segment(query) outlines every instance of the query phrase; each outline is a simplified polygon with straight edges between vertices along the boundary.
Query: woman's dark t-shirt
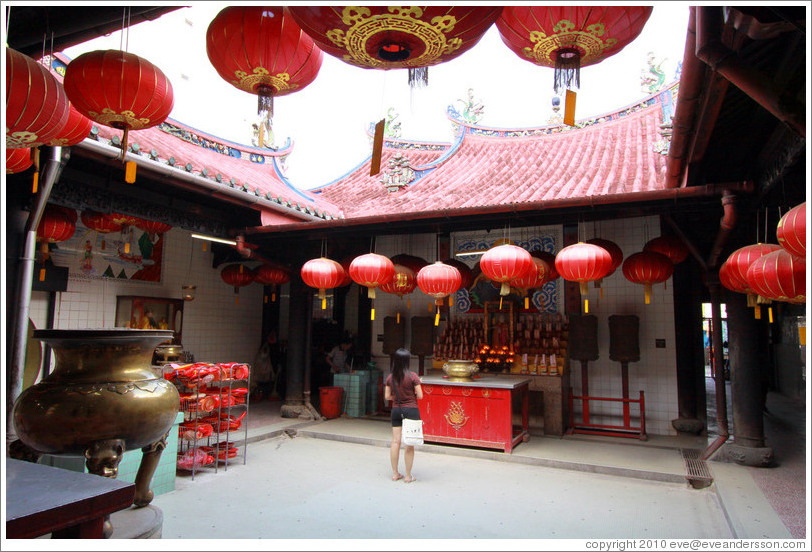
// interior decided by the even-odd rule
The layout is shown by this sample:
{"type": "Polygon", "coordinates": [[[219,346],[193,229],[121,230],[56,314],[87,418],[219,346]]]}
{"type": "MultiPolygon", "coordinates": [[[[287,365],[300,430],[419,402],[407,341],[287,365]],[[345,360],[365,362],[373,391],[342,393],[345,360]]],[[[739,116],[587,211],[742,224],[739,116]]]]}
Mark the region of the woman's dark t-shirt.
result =
{"type": "Polygon", "coordinates": [[[385,382],[392,390],[393,407],[407,407],[418,408],[418,405],[414,387],[421,384],[417,374],[411,371],[408,371],[403,373],[403,379],[397,389],[397,393],[395,393],[392,374],[389,374],[385,382]],[[398,401],[398,396],[400,400],[398,401]]]}

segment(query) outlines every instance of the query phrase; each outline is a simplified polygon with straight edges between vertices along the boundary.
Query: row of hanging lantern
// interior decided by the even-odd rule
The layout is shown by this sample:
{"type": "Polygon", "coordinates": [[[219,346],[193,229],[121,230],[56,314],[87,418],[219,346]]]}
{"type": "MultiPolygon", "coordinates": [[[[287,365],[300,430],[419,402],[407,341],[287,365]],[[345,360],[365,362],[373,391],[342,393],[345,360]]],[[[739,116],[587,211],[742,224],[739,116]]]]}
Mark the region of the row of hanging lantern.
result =
{"type": "MultiPolygon", "coordinates": [[[[20,172],[30,167],[22,153],[9,153],[15,150],[28,150],[28,156],[36,168],[33,193],[37,192],[38,146],[73,146],[88,136],[94,122],[124,131],[121,143],[121,160],[125,161],[129,131],[149,128],[163,122],[172,110],[174,99],[171,83],[160,69],[141,57],[119,50],[98,50],[82,54],[68,64],[62,83],[46,67],[26,55],[6,47],[6,122],[7,172],[20,172]]],[[[125,180],[131,183],[135,181],[135,162],[126,162],[125,180]]]]}
{"type": "Polygon", "coordinates": [[[720,282],[727,290],[747,294],[747,305],[754,308],[754,317],[761,319],[761,304],[768,305],[769,321],[772,322],[772,301],[777,301],[800,304],[806,302],[806,202],[791,208],[780,220],[776,229],[776,236],[779,244],[758,243],[742,247],[732,252],[720,268],[719,273],[720,282]]]}

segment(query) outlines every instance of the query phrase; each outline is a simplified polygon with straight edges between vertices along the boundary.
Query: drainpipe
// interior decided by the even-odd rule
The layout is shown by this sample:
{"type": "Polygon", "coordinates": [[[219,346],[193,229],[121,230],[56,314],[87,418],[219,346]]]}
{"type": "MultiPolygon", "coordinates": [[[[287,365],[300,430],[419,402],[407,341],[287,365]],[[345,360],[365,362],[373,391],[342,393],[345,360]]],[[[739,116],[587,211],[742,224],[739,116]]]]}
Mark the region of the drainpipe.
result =
{"type": "Polygon", "coordinates": [[[43,172],[43,182],[25,227],[25,245],[19,261],[16,301],[14,307],[16,315],[14,321],[11,364],[9,376],[9,386],[7,392],[7,419],[6,423],[7,443],[15,439],[12,416],[13,404],[22,391],[22,380],[25,364],[28,326],[36,249],[36,232],[53,186],[58,179],[70,156],[70,150],[59,147],[45,148],[48,155],[43,172]]]}
{"type": "Polygon", "coordinates": [[[719,264],[718,260],[722,250],[729,237],[730,234],[736,223],[736,196],[728,190],[723,191],[722,204],[724,213],[720,223],[720,229],[710,253],[706,266],[715,268],[719,264]]]}
{"type": "Polygon", "coordinates": [[[758,71],[743,62],[734,51],[723,44],[721,40],[723,25],[722,6],[701,6],[696,8],[696,57],[708,65],[714,71],[719,73],[740,89],[757,103],[784,123],[798,135],[805,138],[804,107],[792,97],[777,90],[773,82],[758,71]]]}

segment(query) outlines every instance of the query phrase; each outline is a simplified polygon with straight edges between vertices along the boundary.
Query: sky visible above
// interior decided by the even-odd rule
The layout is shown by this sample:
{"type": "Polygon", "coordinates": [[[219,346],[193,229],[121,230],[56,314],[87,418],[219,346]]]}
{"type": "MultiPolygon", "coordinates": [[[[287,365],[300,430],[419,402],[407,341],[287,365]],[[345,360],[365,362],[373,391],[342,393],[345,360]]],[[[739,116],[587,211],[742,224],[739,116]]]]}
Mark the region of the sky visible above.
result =
{"type": "MultiPolygon", "coordinates": [[[[391,107],[398,116],[402,138],[435,142],[451,142],[453,129],[445,113],[450,104],[460,109],[469,89],[485,109],[479,124],[499,128],[545,126],[552,115],[553,69],[538,66],[521,59],[502,42],[495,24],[472,49],[455,59],[429,68],[429,86],[412,92],[408,86],[406,70],[381,71],[357,68],[325,53],[319,74],[307,88],[275,99],[273,125],[274,145],[283,146],[289,137],[295,145],[287,160],[287,178],[298,188],[309,189],[325,185],[352,170],[371,154],[371,143],[366,131],[370,124],[385,117],[391,107]]],[[[159,67],[173,84],[175,103],[169,118],[230,141],[250,145],[255,121],[257,98],[230,85],[218,75],[206,56],[205,35],[210,21],[228,4],[217,2],[193,2],[154,21],[131,26],[125,33],[119,32],[65,50],[71,60],[88,51],[100,49],[122,49],[143,57],[159,67]]],[[[653,2],[654,10],[640,36],[623,50],[600,63],[581,68],[575,120],[615,111],[648,96],[641,86],[641,73],[646,71],[649,51],[666,74],[666,82],[672,82],[683,56],[690,3],[653,2]]]]}

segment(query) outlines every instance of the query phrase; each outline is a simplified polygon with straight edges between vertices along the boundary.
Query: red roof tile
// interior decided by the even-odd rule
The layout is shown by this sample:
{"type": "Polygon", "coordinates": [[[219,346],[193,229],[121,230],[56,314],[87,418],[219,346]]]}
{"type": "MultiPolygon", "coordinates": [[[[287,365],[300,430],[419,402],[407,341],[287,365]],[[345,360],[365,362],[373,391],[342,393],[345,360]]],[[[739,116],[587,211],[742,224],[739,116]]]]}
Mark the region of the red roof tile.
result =
{"type": "Polygon", "coordinates": [[[556,199],[665,189],[666,155],[656,152],[653,146],[661,141],[660,126],[663,120],[663,104],[660,94],[619,112],[581,123],[581,129],[560,125],[529,129],[495,129],[464,124],[453,113],[449,116],[459,127],[458,140],[439,155],[430,155],[418,150],[403,149],[403,143],[390,144],[384,148],[381,174],[369,177],[369,160],[346,177],[316,191],[325,199],[343,207],[346,218],[399,213],[403,215],[430,210],[542,202],[556,199]],[[398,153],[408,158],[408,166],[417,173],[415,179],[402,189],[390,193],[381,180],[389,160],[398,153]]]}

